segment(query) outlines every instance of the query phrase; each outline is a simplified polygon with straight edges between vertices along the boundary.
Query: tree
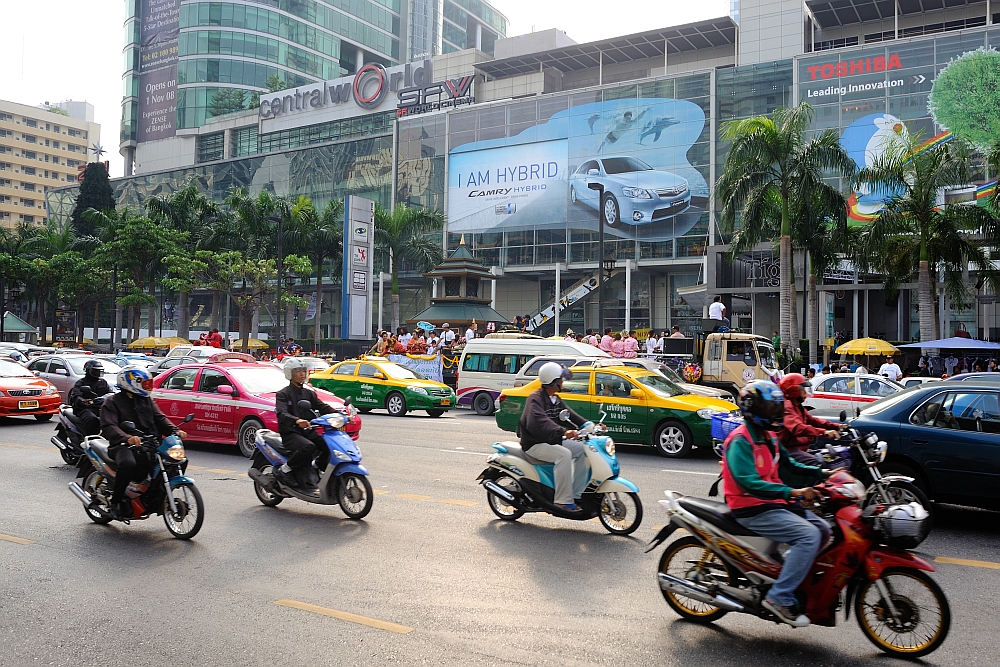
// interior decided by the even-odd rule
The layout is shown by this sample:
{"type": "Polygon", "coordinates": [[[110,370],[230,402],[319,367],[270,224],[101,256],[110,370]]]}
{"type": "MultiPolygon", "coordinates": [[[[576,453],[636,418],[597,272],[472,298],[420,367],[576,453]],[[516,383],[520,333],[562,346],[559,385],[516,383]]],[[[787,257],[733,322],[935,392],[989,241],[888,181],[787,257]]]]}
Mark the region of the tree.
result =
{"type": "Polygon", "coordinates": [[[90,209],[101,211],[115,208],[116,202],[113,189],[110,184],[109,175],[103,163],[91,163],[86,166],[80,187],[80,191],[71,214],[71,224],[73,232],[79,237],[93,236],[95,232],[94,225],[85,218],[84,212],[90,209]]]}
{"type": "Polygon", "coordinates": [[[987,249],[1000,248],[1000,222],[984,207],[967,204],[941,204],[938,193],[954,187],[966,186],[972,182],[973,166],[968,145],[957,139],[931,149],[918,151],[916,138],[906,137],[904,141],[889,147],[869,168],[862,169],[857,175],[857,183],[867,183],[873,190],[888,193],[884,209],[861,233],[859,261],[863,268],[871,269],[885,276],[886,289],[893,291],[916,272],[921,340],[938,339],[936,312],[935,285],[939,271],[943,272],[946,291],[953,300],[963,303],[967,290],[966,277],[969,270],[978,270],[980,283],[990,286],[994,294],[1000,286],[1000,273],[993,266],[987,249]]]}
{"type": "Polygon", "coordinates": [[[111,274],[103,264],[94,260],[89,260],[77,251],[68,251],[57,255],[50,260],[49,264],[58,281],[58,293],[60,298],[74,307],[78,313],[77,344],[83,344],[83,307],[91,300],[98,301],[110,286],[111,274]]]}
{"type": "Polygon", "coordinates": [[[950,63],[935,78],[928,102],[928,107],[938,124],[968,141],[981,150],[990,151],[1000,134],[1000,51],[980,48],[964,54],[950,63]]]}
{"type": "Polygon", "coordinates": [[[218,116],[242,110],[246,107],[246,91],[240,89],[230,88],[220,88],[212,97],[209,104],[209,112],[210,116],[218,116]]]}
{"type": "Polygon", "coordinates": [[[439,211],[420,208],[410,208],[404,205],[399,205],[390,212],[376,204],[374,231],[374,239],[377,248],[383,255],[387,255],[391,274],[392,327],[394,330],[400,326],[398,276],[404,261],[417,271],[427,272],[442,260],[442,248],[439,238],[431,238],[426,235],[431,232],[440,231],[444,225],[444,215],[439,211]]]}
{"type": "Polygon", "coordinates": [[[824,186],[823,177],[832,175],[850,179],[855,171],[854,163],[841,146],[837,134],[831,129],[810,140],[804,136],[813,116],[812,107],[803,102],[797,108],[776,108],[771,117],[759,116],[725,123],[722,128],[722,139],[733,143],[714,192],[720,203],[720,222],[726,233],[734,233],[739,216],[742,227],[734,237],[734,248],[748,249],[761,242],[779,236],[780,290],[780,336],[785,347],[795,347],[799,343],[791,336],[796,329],[792,244],[793,213],[790,206],[796,196],[824,186]],[[779,218],[771,216],[776,202],[779,218]]]}
{"type": "Polygon", "coordinates": [[[323,266],[326,259],[330,260],[332,275],[342,275],[344,215],[343,200],[330,200],[317,220],[311,235],[310,256],[315,263],[317,280],[315,297],[316,307],[314,319],[314,350],[319,350],[321,334],[321,321],[323,290],[323,266]]]}

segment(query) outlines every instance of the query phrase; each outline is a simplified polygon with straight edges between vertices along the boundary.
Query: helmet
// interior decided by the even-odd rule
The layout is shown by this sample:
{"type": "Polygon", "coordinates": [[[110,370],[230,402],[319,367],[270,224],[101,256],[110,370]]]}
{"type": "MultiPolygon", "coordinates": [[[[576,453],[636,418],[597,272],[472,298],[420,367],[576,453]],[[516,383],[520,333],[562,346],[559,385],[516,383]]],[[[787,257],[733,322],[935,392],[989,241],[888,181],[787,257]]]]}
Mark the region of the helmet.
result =
{"type": "Polygon", "coordinates": [[[152,379],[149,373],[144,369],[134,366],[129,366],[121,370],[117,376],[117,385],[123,391],[144,397],[148,397],[152,388],[152,379]]]}
{"type": "Polygon", "coordinates": [[[540,369],[538,375],[540,381],[543,386],[551,386],[556,380],[563,379],[568,379],[572,376],[569,371],[559,363],[553,362],[546,362],[540,369]]]}
{"type": "Polygon", "coordinates": [[[99,360],[91,359],[84,364],[85,377],[96,379],[101,377],[103,373],[103,366],[99,360]]]}
{"type": "Polygon", "coordinates": [[[784,376],[780,381],[778,385],[784,395],[791,399],[797,399],[799,395],[796,390],[801,386],[806,386],[808,395],[812,395],[812,386],[808,379],[798,373],[791,373],[784,376]]]}
{"type": "Polygon", "coordinates": [[[784,396],[778,386],[772,382],[765,380],[755,380],[744,386],[739,392],[737,403],[746,420],[767,430],[778,430],[782,427],[784,415],[784,396]]]}
{"type": "Polygon", "coordinates": [[[304,370],[308,373],[308,365],[302,360],[298,358],[293,358],[285,363],[282,368],[286,379],[291,380],[293,371],[300,369],[304,370]]]}

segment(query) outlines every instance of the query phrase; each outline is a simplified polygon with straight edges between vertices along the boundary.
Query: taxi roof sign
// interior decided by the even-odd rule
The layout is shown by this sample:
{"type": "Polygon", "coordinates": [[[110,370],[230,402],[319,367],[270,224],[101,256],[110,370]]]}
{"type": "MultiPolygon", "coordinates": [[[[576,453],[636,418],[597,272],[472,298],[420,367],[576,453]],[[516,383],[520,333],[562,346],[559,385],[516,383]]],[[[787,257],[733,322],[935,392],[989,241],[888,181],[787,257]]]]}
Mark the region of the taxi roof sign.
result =
{"type": "Polygon", "coordinates": [[[208,359],[208,363],[217,363],[229,361],[237,361],[249,363],[256,363],[257,361],[253,356],[248,354],[235,352],[222,352],[210,356],[208,359]]]}

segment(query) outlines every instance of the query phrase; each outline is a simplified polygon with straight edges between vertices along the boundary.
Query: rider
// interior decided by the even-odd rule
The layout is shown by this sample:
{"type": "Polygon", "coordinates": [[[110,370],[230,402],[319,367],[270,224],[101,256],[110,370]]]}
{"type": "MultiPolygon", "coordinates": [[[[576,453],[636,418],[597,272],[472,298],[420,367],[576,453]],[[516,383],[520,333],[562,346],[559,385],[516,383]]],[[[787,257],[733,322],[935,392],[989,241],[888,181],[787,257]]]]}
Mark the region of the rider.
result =
{"type": "Polygon", "coordinates": [[[116,474],[111,502],[112,515],[117,519],[131,518],[132,514],[131,504],[125,499],[125,493],[130,482],[143,480],[152,469],[152,462],[147,454],[140,449],[142,442],[140,436],[122,431],[121,424],[130,420],[139,431],[164,437],[175,433],[184,440],[186,433],[176,429],[150,398],[152,387],[152,378],[146,370],[135,367],[125,367],[117,374],[117,385],[121,391],[105,400],[101,408],[100,421],[102,435],[110,442],[109,453],[115,461],[116,474]]]}
{"type": "Polygon", "coordinates": [[[557,394],[562,388],[563,380],[571,377],[570,371],[558,363],[548,362],[541,367],[538,374],[542,387],[529,396],[518,424],[518,433],[523,451],[530,456],[541,461],[554,463],[554,477],[555,483],[554,504],[569,512],[581,511],[573,499],[581,495],[588,481],[586,477],[587,468],[585,459],[586,445],[577,439],[579,434],[576,430],[564,428],[559,422],[559,416],[562,410],[568,410],[570,422],[579,427],[584,425],[587,420],[568,408],[557,394]]]}
{"type": "Polygon", "coordinates": [[[785,397],[783,427],[778,433],[778,437],[792,458],[805,465],[812,466],[821,466],[821,461],[807,450],[819,435],[835,440],[840,439],[840,432],[846,425],[820,419],[812,415],[803,405],[803,401],[812,395],[812,386],[806,378],[798,373],[790,373],[781,379],[779,386],[785,397]]]}
{"type": "Polygon", "coordinates": [[[807,575],[817,553],[830,535],[830,527],[821,517],[800,507],[797,500],[815,501],[820,498],[818,491],[810,487],[830,475],[817,467],[805,466],[793,460],[772,432],[781,428],[784,415],[784,397],[778,386],[767,380],[755,380],[746,385],[739,391],[738,404],[744,416],[744,424],[733,431],[726,440],[722,474],[725,498],[735,520],[745,527],[768,539],[789,545],[780,575],[768,592],[762,604],[782,621],[794,627],[809,625],[809,618],[797,611],[795,591],[807,575]]]}
{"type": "Polygon", "coordinates": [[[94,400],[111,393],[111,388],[103,377],[103,366],[100,360],[90,359],[84,363],[84,376],[78,380],[70,391],[68,396],[74,415],[82,422],[84,435],[96,435],[100,433],[101,425],[99,415],[99,405],[95,406],[94,400]]]}
{"type": "Polygon", "coordinates": [[[283,485],[299,488],[309,487],[308,473],[310,465],[318,452],[320,456],[320,467],[325,468],[328,461],[324,460],[329,454],[321,435],[312,429],[309,420],[314,416],[307,411],[298,409],[298,401],[305,400],[311,404],[311,411],[327,415],[335,409],[320,400],[314,390],[305,386],[308,375],[308,367],[304,360],[294,358],[284,364],[283,371],[290,384],[276,393],[275,406],[283,448],[292,452],[285,464],[273,471],[275,476],[283,485]],[[300,485],[299,478],[304,478],[300,485]]]}

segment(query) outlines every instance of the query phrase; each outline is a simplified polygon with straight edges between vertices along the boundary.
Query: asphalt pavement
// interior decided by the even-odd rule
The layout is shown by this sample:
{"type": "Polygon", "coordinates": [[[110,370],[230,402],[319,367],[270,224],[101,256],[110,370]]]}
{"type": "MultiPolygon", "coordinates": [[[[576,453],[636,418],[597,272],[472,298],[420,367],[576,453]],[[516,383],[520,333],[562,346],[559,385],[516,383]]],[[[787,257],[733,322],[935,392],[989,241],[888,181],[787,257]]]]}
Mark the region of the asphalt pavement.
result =
{"type": "MultiPolygon", "coordinates": [[[[0,665],[202,666],[217,665],[689,665],[851,665],[894,664],[864,638],[853,617],[836,628],[791,629],[733,613],[707,627],[680,620],[664,602],[654,579],[661,548],[644,555],[643,548],[665,521],[657,501],[665,488],[705,497],[719,467],[710,450],[685,460],[665,459],[642,447],[619,446],[621,474],[639,485],[646,514],[633,537],[610,536],[597,521],[571,522],[535,514],[507,524],[494,518],[476,481],[493,441],[514,439],[491,419],[460,411],[435,419],[418,414],[396,419],[377,413],[366,415],[359,443],[377,495],[371,512],[363,522],[347,521],[340,509],[287,500],[274,509],[261,506],[245,473],[249,464],[235,448],[187,443],[191,469],[206,504],[204,528],[190,543],[171,538],[160,516],[130,524],[94,525],[66,486],[75,476],[48,441],[55,424],[18,419],[0,420],[0,665]]],[[[945,558],[934,576],[949,597],[953,618],[949,640],[923,661],[928,665],[997,665],[996,605],[1000,597],[1000,522],[996,513],[946,506],[938,508],[934,530],[918,551],[927,558],[945,558]]]]}

